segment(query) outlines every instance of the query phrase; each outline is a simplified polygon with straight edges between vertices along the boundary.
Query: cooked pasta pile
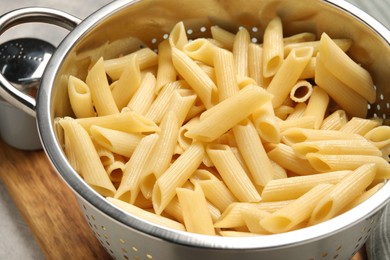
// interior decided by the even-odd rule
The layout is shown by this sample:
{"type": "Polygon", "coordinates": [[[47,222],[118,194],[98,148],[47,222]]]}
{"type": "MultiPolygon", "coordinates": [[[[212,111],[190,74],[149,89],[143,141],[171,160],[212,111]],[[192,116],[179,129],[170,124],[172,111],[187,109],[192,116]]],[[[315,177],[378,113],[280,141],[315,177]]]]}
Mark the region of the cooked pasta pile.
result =
{"type": "Polygon", "coordinates": [[[389,154],[390,150],[390,127],[382,125],[382,118],[366,119],[368,104],[375,102],[376,92],[370,74],[346,54],[353,43],[348,39],[332,39],[324,32],[318,40],[312,33],[303,33],[284,38],[281,19],[275,16],[265,29],[262,44],[251,42],[248,30],[242,28],[234,34],[215,25],[210,28],[212,37],[189,40],[184,23],[180,22],[175,25],[168,38],[159,44],[157,54],[147,47],[121,57],[105,60],[101,58],[93,63],[85,79],[69,76],[68,89],[70,101],[75,117],[58,118],[57,123],[62,127],[64,135],[64,150],[71,164],[87,183],[114,205],[146,220],[175,229],[208,235],[237,236],[282,233],[316,224],[332,218],[354,207],[374,194],[390,176],[389,154]]]}

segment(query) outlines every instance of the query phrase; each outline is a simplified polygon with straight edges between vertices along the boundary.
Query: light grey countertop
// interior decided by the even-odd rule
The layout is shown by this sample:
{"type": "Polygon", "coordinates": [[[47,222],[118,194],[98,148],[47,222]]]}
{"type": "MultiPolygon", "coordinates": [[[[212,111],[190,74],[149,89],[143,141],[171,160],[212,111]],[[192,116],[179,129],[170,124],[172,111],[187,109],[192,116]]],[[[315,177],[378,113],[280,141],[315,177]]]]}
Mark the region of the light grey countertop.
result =
{"type": "MultiPolygon", "coordinates": [[[[6,259],[9,260],[38,260],[45,258],[34,239],[29,229],[4,186],[0,181],[0,260],[6,259]]],[[[64,1],[56,0],[16,0],[12,1],[4,0],[0,0],[0,14],[22,7],[35,6],[51,7],[68,12],[82,19],[86,17],[97,9],[112,1],[110,0],[68,0],[64,1]]],[[[0,43],[12,38],[25,37],[38,37],[44,39],[56,45],[60,42],[67,32],[61,29],[56,29],[53,35],[53,27],[50,27],[36,31],[37,25],[30,24],[11,29],[0,37],[0,43]]],[[[384,13],[390,9],[390,0],[348,0],[352,3],[359,7],[390,28],[390,17],[384,13]]]]}

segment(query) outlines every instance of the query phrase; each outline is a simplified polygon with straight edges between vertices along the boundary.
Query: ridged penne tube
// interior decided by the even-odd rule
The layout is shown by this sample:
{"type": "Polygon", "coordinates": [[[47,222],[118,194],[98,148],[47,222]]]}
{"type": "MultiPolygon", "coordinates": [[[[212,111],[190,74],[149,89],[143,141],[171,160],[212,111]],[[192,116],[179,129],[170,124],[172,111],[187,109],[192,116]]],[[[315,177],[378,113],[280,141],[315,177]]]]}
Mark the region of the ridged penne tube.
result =
{"type": "Polygon", "coordinates": [[[310,218],[312,211],[316,205],[334,186],[330,184],[319,184],[294,201],[290,204],[283,208],[260,220],[260,225],[266,230],[272,233],[281,233],[286,232],[292,230],[296,226],[306,220],[310,218]]]}
{"type": "Polygon", "coordinates": [[[333,113],[324,118],[321,124],[320,129],[323,130],[338,130],[347,123],[348,119],[346,114],[344,110],[339,110],[341,109],[334,111],[333,113]]]}
{"type": "Polygon", "coordinates": [[[304,157],[309,153],[334,154],[354,154],[378,156],[381,156],[381,152],[375,145],[368,141],[364,139],[354,140],[343,140],[339,139],[337,140],[324,140],[314,141],[302,142],[292,145],[293,149],[299,156],[304,157]]]}
{"type": "Polygon", "coordinates": [[[228,98],[238,93],[239,90],[237,82],[237,78],[236,74],[237,74],[235,66],[233,54],[231,52],[224,49],[218,48],[213,53],[213,57],[214,69],[216,77],[218,88],[218,96],[219,102],[228,98]]]}
{"type": "Polygon", "coordinates": [[[155,76],[151,73],[146,73],[141,81],[139,87],[127,105],[131,110],[136,112],[142,115],[145,115],[150,108],[152,104],[155,97],[155,92],[156,80],[155,76]]]}
{"type": "Polygon", "coordinates": [[[125,171],[125,164],[123,161],[117,160],[111,164],[105,167],[107,173],[110,179],[113,183],[118,183],[120,182],[125,171]]]}
{"type": "Polygon", "coordinates": [[[130,159],[126,164],[126,168],[119,187],[117,191],[114,196],[114,198],[120,199],[129,203],[134,204],[138,196],[140,189],[140,184],[143,177],[147,171],[147,166],[152,154],[153,149],[159,138],[158,134],[152,134],[143,138],[135,149],[133,154],[130,159]]]}
{"type": "Polygon", "coordinates": [[[105,71],[113,81],[118,80],[134,54],[137,56],[137,62],[141,71],[142,70],[158,65],[158,59],[157,55],[154,51],[149,48],[142,48],[130,54],[117,58],[109,59],[104,61],[104,67],[105,71]]]}
{"type": "Polygon", "coordinates": [[[241,210],[241,214],[245,224],[251,233],[260,234],[269,234],[269,232],[263,228],[260,224],[260,222],[262,219],[271,215],[272,214],[268,212],[263,210],[258,209],[254,209],[249,211],[247,210],[241,210]]]}
{"type": "Polygon", "coordinates": [[[341,109],[345,110],[347,114],[351,116],[355,116],[365,118],[367,114],[367,101],[355,91],[347,86],[341,81],[332,74],[326,67],[322,59],[321,52],[317,56],[317,60],[315,72],[315,83],[320,87],[325,90],[328,95],[341,107],[341,109]]]}
{"type": "Polygon", "coordinates": [[[278,179],[270,181],[264,188],[261,194],[262,198],[262,201],[266,202],[269,201],[274,201],[293,200],[298,198],[319,184],[329,183],[330,184],[335,184],[337,183],[348,174],[353,171],[335,171],[321,174],[317,174],[291,177],[283,179],[278,179]]]}
{"type": "Polygon", "coordinates": [[[308,32],[304,32],[302,33],[298,33],[291,36],[285,37],[283,39],[284,45],[285,45],[293,43],[297,43],[304,42],[313,41],[316,39],[316,35],[313,33],[308,32]]]}
{"type": "Polygon", "coordinates": [[[257,85],[258,85],[265,88],[269,83],[269,79],[265,79],[263,75],[263,69],[262,62],[263,50],[261,46],[257,44],[253,43],[250,43],[248,47],[248,75],[249,77],[254,79],[257,85]]]}
{"type": "Polygon", "coordinates": [[[187,137],[202,141],[209,142],[216,139],[242,120],[246,118],[258,109],[264,104],[271,99],[271,95],[267,93],[267,91],[258,86],[250,85],[239,91],[239,93],[219,103],[210,109],[201,114],[199,123],[190,128],[185,135],[187,137]]]}
{"type": "Polygon", "coordinates": [[[390,145],[390,128],[389,126],[381,125],[383,126],[378,126],[374,128],[367,132],[364,136],[365,138],[376,146],[380,149],[384,148],[390,145]]]}
{"type": "MultiPolygon", "coordinates": [[[[300,47],[309,46],[313,47],[313,56],[316,56],[319,51],[320,47],[320,41],[308,41],[304,42],[294,43],[285,44],[284,47],[284,55],[286,56],[290,53],[292,49],[300,47]]],[[[333,39],[333,41],[343,52],[347,52],[352,45],[352,40],[350,39],[333,39]]]]}
{"type": "Polygon", "coordinates": [[[129,58],[128,63],[125,67],[123,72],[117,81],[111,84],[112,89],[111,91],[116,104],[119,110],[126,106],[132,97],[139,87],[141,82],[141,72],[138,63],[137,55],[130,55],[129,58]]]}
{"type": "Polygon", "coordinates": [[[188,37],[187,39],[186,29],[183,22],[181,21],[174,26],[170,32],[168,40],[172,48],[176,48],[180,50],[183,50],[184,46],[188,43],[188,37]]]}
{"type": "Polygon", "coordinates": [[[371,130],[381,125],[382,121],[380,118],[367,119],[365,118],[353,117],[343,126],[338,130],[345,133],[349,133],[358,134],[362,136],[363,136],[371,130]]]}
{"type": "Polygon", "coordinates": [[[184,222],[187,231],[190,232],[208,235],[215,235],[215,230],[213,225],[213,221],[210,213],[208,209],[208,204],[201,188],[196,182],[193,190],[184,188],[177,188],[176,191],[179,202],[182,209],[184,222]]]}
{"type": "Polygon", "coordinates": [[[238,76],[248,76],[248,48],[250,41],[250,36],[248,30],[244,28],[241,28],[236,34],[234,39],[233,48],[232,52],[233,52],[234,59],[235,71],[238,76]]]}
{"type": "Polygon", "coordinates": [[[193,59],[196,60],[200,61],[210,66],[214,65],[213,57],[215,52],[217,48],[214,44],[207,39],[205,38],[198,38],[186,44],[183,48],[183,52],[193,59]]]}
{"type": "Polygon", "coordinates": [[[115,162],[116,159],[114,158],[116,157],[113,153],[113,152],[104,147],[100,145],[95,142],[94,141],[94,145],[97,153],[98,153],[100,160],[102,163],[104,167],[111,164],[115,162]]]}
{"type": "Polygon", "coordinates": [[[311,96],[313,91],[313,87],[311,83],[305,80],[300,80],[295,84],[294,84],[290,92],[290,97],[294,102],[303,103],[301,102],[306,102],[311,96]]]}
{"type": "Polygon", "coordinates": [[[200,120],[199,117],[195,117],[188,121],[187,123],[180,127],[178,135],[178,145],[184,150],[185,150],[192,144],[193,140],[192,138],[188,138],[186,135],[187,131],[194,125],[198,124],[199,120],[200,120]]]}
{"type": "Polygon", "coordinates": [[[175,196],[171,201],[165,208],[163,213],[167,213],[172,219],[172,217],[176,220],[181,223],[184,223],[183,214],[181,207],[178,200],[177,196],[175,196]]]}
{"type": "Polygon", "coordinates": [[[290,128],[283,132],[283,136],[282,138],[285,143],[292,145],[296,143],[308,141],[329,140],[361,140],[364,138],[361,136],[356,134],[346,133],[341,132],[336,130],[320,130],[300,128],[290,128]]]}
{"type": "Polygon", "coordinates": [[[379,183],[365,191],[350,203],[345,207],[344,207],[340,213],[346,212],[351,209],[357,206],[362,203],[368,199],[378,191],[384,186],[384,183],[379,183]]]}
{"type": "Polygon", "coordinates": [[[89,71],[86,78],[86,83],[89,87],[91,95],[92,101],[96,110],[97,114],[100,116],[115,114],[120,113],[112,95],[104,69],[103,58],[100,58],[92,67],[89,71]]]}
{"type": "Polygon", "coordinates": [[[366,100],[370,103],[374,102],[376,98],[376,91],[374,86],[373,81],[369,72],[362,67],[353,60],[325,33],[322,33],[320,41],[320,48],[321,58],[324,65],[330,72],[347,86],[352,89],[360,95],[366,100]]]}
{"type": "Polygon", "coordinates": [[[289,146],[282,143],[278,143],[268,154],[268,157],[272,160],[280,165],[286,169],[295,173],[299,175],[306,175],[311,174],[319,172],[313,168],[309,162],[305,159],[300,158],[295,152],[292,147],[289,146]]]}
{"type": "Polygon", "coordinates": [[[90,126],[95,125],[107,128],[131,133],[152,132],[159,131],[159,127],[152,121],[135,112],[122,112],[122,113],[105,116],[82,118],[76,119],[77,123],[78,123],[86,129],[89,134],[90,132],[90,126]]]}
{"type": "Polygon", "coordinates": [[[192,87],[204,104],[206,108],[210,108],[213,105],[215,97],[217,91],[217,87],[207,74],[190,58],[183,52],[176,48],[172,48],[172,57],[173,63],[175,67],[178,72],[188,83],[192,87]]]}
{"type": "Polygon", "coordinates": [[[311,79],[315,77],[315,69],[317,61],[316,57],[312,57],[308,63],[303,70],[300,76],[299,75],[299,79],[311,79]]]}
{"type": "Polygon", "coordinates": [[[314,168],[320,172],[336,171],[341,170],[354,170],[364,164],[374,163],[377,167],[375,179],[382,180],[390,178],[390,164],[383,158],[378,156],[364,155],[328,155],[315,153],[311,153],[306,155],[307,159],[314,168]]]}
{"type": "Polygon", "coordinates": [[[261,200],[261,198],[256,189],[250,180],[247,174],[243,169],[229,146],[225,145],[209,145],[206,149],[206,151],[222,178],[226,185],[238,200],[242,202],[257,202],[261,200]]]}
{"type": "Polygon", "coordinates": [[[289,114],[286,120],[287,121],[291,121],[296,120],[303,117],[306,109],[307,108],[307,104],[305,103],[296,103],[295,107],[294,105],[294,110],[289,114]]]}
{"type": "Polygon", "coordinates": [[[292,50],[285,60],[283,62],[268,86],[267,91],[275,97],[272,99],[273,107],[279,107],[284,101],[288,96],[292,88],[298,80],[300,75],[310,60],[313,51],[312,47],[303,47],[292,50]]]}
{"type": "Polygon", "coordinates": [[[329,104],[329,97],[325,91],[318,87],[314,87],[306,108],[305,113],[304,111],[304,116],[314,116],[315,120],[314,127],[314,129],[319,129],[322,124],[327,108],[329,104]]]}
{"type": "Polygon", "coordinates": [[[213,39],[219,42],[225,49],[232,50],[234,42],[235,34],[228,31],[218,26],[215,25],[210,27],[211,34],[213,39]]]}
{"type": "Polygon", "coordinates": [[[345,207],[360,195],[362,194],[365,189],[369,186],[374,179],[376,175],[377,167],[375,163],[368,163],[362,165],[343,179],[332,188],[324,197],[319,200],[317,204],[313,210],[312,215],[310,219],[310,223],[315,224],[329,219],[335,216],[345,207]]]}
{"type": "Polygon", "coordinates": [[[175,82],[168,83],[163,87],[157,95],[153,102],[146,113],[145,116],[147,118],[158,124],[160,123],[169,106],[170,106],[171,99],[175,90],[180,88],[181,86],[185,84],[183,81],[173,81],[175,82]]]}
{"type": "Polygon", "coordinates": [[[138,207],[125,202],[114,198],[108,197],[107,200],[116,206],[127,212],[136,216],[141,219],[163,226],[174,229],[178,230],[185,231],[185,226],[178,222],[165,217],[160,216],[142,209],[138,207]]]}
{"type": "Polygon", "coordinates": [[[284,53],[283,46],[284,48],[283,37],[283,32],[282,23],[280,17],[277,16],[271,20],[267,25],[264,32],[263,39],[263,77],[268,78],[274,76],[283,62],[284,53]]]}
{"type": "Polygon", "coordinates": [[[237,125],[233,127],[233,131],[236,142],[240,152],[249,170],[254,181],[256,185],[265,186],[274,177],[273,168],[271,163],[264,148],[260,138],[255,128],[250,120],[245,120],[237,125]]]}
{"type": "Polygon", "coordinates": [[[75,115],[79,118],[90,117],[95,116],[95,113],[92,101],[91,93],[89,88],[85,82],[71,75],[68,80],[68,94],[70,103],[73,111],[75,115]]]}
{"type": "Polygon", "coordinates": [[[315,116],[304,116],[294,119],[288,118],[285,120],[279,120],[278,124],[279,126],[280,132],[283,133],[287,130],[293,128],[299,128],[314,129],[316,120],[315,116]]]}
{"type": "Polygon", "coordinates": [[[85,129],[78,124],[74,119],[68,118],[60,119],[59,123],[62,127],[64,131],[65,136],[67,136],[73,150],[75,156],[78,160],[79,174],[82,176],[86,183],[103,196],[113,196],[116,191],[107,174],[105,169],[100,160],[99,156],[96,151],[92,141],[85,129]]]}
{"type": "Polygon", "coordinates": [[[96,125],[91,125],[90,132],[93,139],[96,142],[100,145],[117,154],[122,155],[126,157],[130,157],[136,147],[142,138],[142,136],[138,134],[134,134],[120,131],[101,127],[96,125]]]}
{"type": "Polygon", "coordinates": [[[157,214],[161,214],[161,213],[170,201],[175,197],[176,193],[176,188],[181,187],[189,178],[198,167],[202,161],[205,153],[204,149],[203,144],[196,142],[189,146],[187,150],[177,158],[163,174],[157,180],[154,186],[152,195],[153,207],[157,214]]]}
{"type": "MultiPolygon", "coordinates": [[[[69,163],[75,171],[79,174],[80,174],[80,168],[78,158],[76,157],[77,155],[74,151],[71,143],[68,136],[67,135],[63,135],[64,137],[64,141],[63,141],[65,148],[64,146],[64,151],[69,163]]],[[[101,158],[101,157],[99,153],[98,154],[100,160],[101,158]]],[[[101,160],[103,166],[105,166],[103,163],[104,161],[101,160]]],[[[113,160],[113,156],[111,153],[112,158],[113,160]]],[[[60,120],[55,120],[59,122],[60,120]]],[[[62,120],[64,119],[60,119],[62,120]]]]}
{"type": "Polygon", "coordinates": [[[167,110],[175,112],[178,126],[181,127],[182,125],[185,121],[191,108],[192,108],[196,100],[197,96],[193,90],[189,89],[179,89],[175,90],[172,96],[171,101],[167,110]]]}
{"type": "Polygon", "coordinates": [[[265,103],[265,104],[252,114],[252,120],[255,127],[262,140],[272,143],[279,143],[281,139],[281,135],[280,130],[279,123],[277,119],[272,105],[272,101],[270,101],[265,103]]]}
{"type": "Polygon", "coordinates": [[[153,147],[152,155],[148,162],[148,168],[141,181],[140,186],[141,191],[145,198],[149,199],[152,195],[153,186],[156,181],[168,168],[171,162],[177,142],[179,127],[175,113],[172,110],[165,115],[160,125],[161,130],[159,134],[159,138],[154,148],[153,147]]]}
{"type": "MultiPolygon", "coordinates": [[[[274,109],[274,113],[278,118],[282,120],[286,120],[291,113],[293,113],[294,109],[293,107],[286,105],[282,105],[279,107],[274,109]]],[[[271,105],[272,107],[272,102],[271,105]]]]}
{"type": "Polygon", "coordinates": [[[274,179],[278,179],[287,178],[288,176],[286,170],[281,166],[277,163],[271,160],[270,159],[271,163],[271,164],[273,168],[274,175],[274,179]]]}
{"type": "Polygon", "coordinates": [[[177,76],[177,73],[173,65],[171,55],[171,47],[169,43],[169,40],[163,40],[158,46],[158,66],[156,78],[156,94],[158,94],[163,87],[167,84],[175,81],[177,76]]]}

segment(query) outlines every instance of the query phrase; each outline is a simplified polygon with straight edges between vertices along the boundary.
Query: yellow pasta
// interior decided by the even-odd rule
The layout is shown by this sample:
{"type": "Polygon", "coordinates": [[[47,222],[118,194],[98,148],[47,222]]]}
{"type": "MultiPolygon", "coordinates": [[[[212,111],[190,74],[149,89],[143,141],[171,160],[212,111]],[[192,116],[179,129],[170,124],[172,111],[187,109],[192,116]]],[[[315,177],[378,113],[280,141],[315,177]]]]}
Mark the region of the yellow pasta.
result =
{"type": "Polygon", "coordinates": [[[383,126],[378,126],[372,129],[365,134],[364,135],[365,138],[376,146],[380,149],[382,149],[389,146],[390,144],[390,128],[389,126],[381,125],[383,126]]]}
{"type": "Polygon", "coordinates": [[[92,101],[91,93],[89,88],[86,83],[79,79],[71,75],[68,80],[68,93],[71,106],[73,111],[78,118],[90,117],[95,116],[95,113],[92,101]]]}
{"type": "Polygon", "coordinates": [[[368,119],[363,118],[353,117],[344,125],[339,129],[339,131],[347,133],[359,134],[359,135],[363,136],[367,133],[374,128],[379,126],[382,122],[382,120],[378,118],[368,119]]]}
{"type": "Polygon", "coordinates": [[[178,48],[179,50],[183,50],[184,47],[187,43],[188,45],[188,40],[185,27],[183,22],[178,22],[172,29],[169,35],[169,42],[172,48],[178,48]]]}
{"type": "Polygon", "coordinates": [[[156,78],[156,94],[159,93],[162,88],[167,84],[175,81],[177,76],[177,73],[173,65],[171,57],[171,47],[169,43],[169,40],[163,40],[158,46],[158,66],[156,78]]]}
{"type": "Polygon", "coordinates": [[[304,116],[314,116],[315,118],[314,129],[319,129],[322,124],[329,102],[329,97],[325,91],[318,87],[315,87],[312,92],[310,99],[309,98],[308,104],[304,113],[304,116]]]}
{"type": "Polygon", "coordinates": [[[183,48],[184,53],[185,53],[190,57],[195,60],[201,61],[202,62],[208,65],[212,66],[214,65],[213,56],[214,58],[214,53],[217,49],[217,46],[216,46],[211,42],[207,39],[203,38],[198,38],[186,44],[183,48]]]}
{"type": "Polygon", "coordinates": [[[152,104],[155,97],[155,92],[156,80],[155,76],[151,73],[146,73],[143,78],[141,82],[139,87],[127,105],[131,110],[136,112],[142,115],[145,115],[150,108],[152,104]]]}
{"type": "Polygon", "coordinates": [[[279,143],[281,139],[281,135],[280,130],[279,123],[275,114],[275,112],[272,106],[272,101],[270,101],[265,103],[265,104],[252,114],[252,119],[253,123],[261,138],[266,141],[272,143],[279,143]]]}
{"type": "MultiPolygon", "coordinates": [[[[290,53],[292,49],[305,46],[309,46],[313,47],[313,56],[316,56],[320,49],[320,41],[304,41],[297,43],[297,42],[285,44],[284,47],[284,55],[286,56],[290,53]]],[[[347,52],[351,46],[352,44],[352,40],[348,39],[333,39],[333,41],[343,52],[347,52]]]]}
{"type": "Polygon", "coordinates": [[[282,64],[284,55],[283,45],[284,47],[283,38],[283,31],[281,19],[277,16],[268,23],[263,36],[263,58],[262,56],[263,64],[263,77],[268,78],[274,76],[282,64]]]}
{"type": "Polygon", "coordinates": [[[290,98],[294,101],[299,103],[304,102],[306,102],[311,96],[313,91],[313,87],[311,83],[305,80],[300,80],[293,86],[290,92],[290,98]]]}
{"type": "Polygon", "coordinates": [[[215,25],[210,27],[212,37],[221,44],[222,44],[223,47],[229,50],[232,50],[234,42],[235,34],[232,33],[218,26],[215,25]]]}
{"type": "Polygon", "coordinates": [[[233,48],[234,63],[235,67],[235,71],[238,76],[248,76],[248,48],[250,41],[250,37],[249,33],[245,28],[241,28],[236,34],[234,39],[233,48]]]}
{"type": "Polygon", "coordinates": [[[347,116],[344,110],[336,110],[336,111],[329,115],[325,118],[323,120],[320,127],[321,130],[338,130],[346,124],[348,120],[347,116]]]}

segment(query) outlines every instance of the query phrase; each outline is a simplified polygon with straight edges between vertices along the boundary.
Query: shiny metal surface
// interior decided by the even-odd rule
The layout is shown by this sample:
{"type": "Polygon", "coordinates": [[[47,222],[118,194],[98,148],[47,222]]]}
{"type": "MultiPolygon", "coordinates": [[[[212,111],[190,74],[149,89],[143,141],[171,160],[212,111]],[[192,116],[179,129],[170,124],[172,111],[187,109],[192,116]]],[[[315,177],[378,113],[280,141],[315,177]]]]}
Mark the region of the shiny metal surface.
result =
{"type": "Polygon", "coordinates": [[[292,259],[319,259],[325,257],[337,259],[348,259],[363,245],[380,215],[382,208],[388,203],[390,195],[390,184],[388,183],[370,199],[350,211],[322,224],[284,234],[246,238],[228,238],[205,236],[174,231],[160,226],[154,225],[127,214],[110,204],[83,182],[77,173],[72,170],[61,149],[61,135],[56,135],[53,123],[54,118],[58,116],[71,115],[66,88],[68,75],[83,77],[90,62],[101,56],[108,58],[146,45],[152,48],[167,34],[176,22],[183,20],[187,28],[191,28],[194,37],[207,36],[208,30],[204,34],[200,28],[216,24],[234,31],[240,26],[259,29],[251,36],[256,37],[261,35],[267,22],[276,14],[280,15],[284,23],[286,35],[304,31],[310,31],[319,35],[325,31],[332,37],[349,37],[355,42],[349,54],[371,72],[378,89],[378,102],[371,107],[369,114],[389,118],[390,82],[389,73],[390,61],[390,32],[382,25],[366,14],[350,4],[341,1],[287,0],[275,0],[221,1],[215,0],[187,1],[159,0],[134,1],[118,0],[94,13],[73,30],[59,47],[49,63],[39,91],[37,111],[38,124],[44,147],[54,166],[77,195],[88,222],[110,254],[118,258],[161,259],[261,259],[284,259],[287,255],[292,259]]]}
{"type": "MultiPolygon", "coordinates": [[[[0,34],[1,34],[10,28],[19,24],[35,22],[43,22],[60,26],[66,29],[71,30],[80,23],[80,19],[63,12],[52,9],[38,8],[26,8],[24,9],[14,10],[0,17],[0,34]]],[[[32,116],[35,116],[36,101],[35,98],[14,87],[0,72],[0,94],[6,101],[32,116]]]]}

